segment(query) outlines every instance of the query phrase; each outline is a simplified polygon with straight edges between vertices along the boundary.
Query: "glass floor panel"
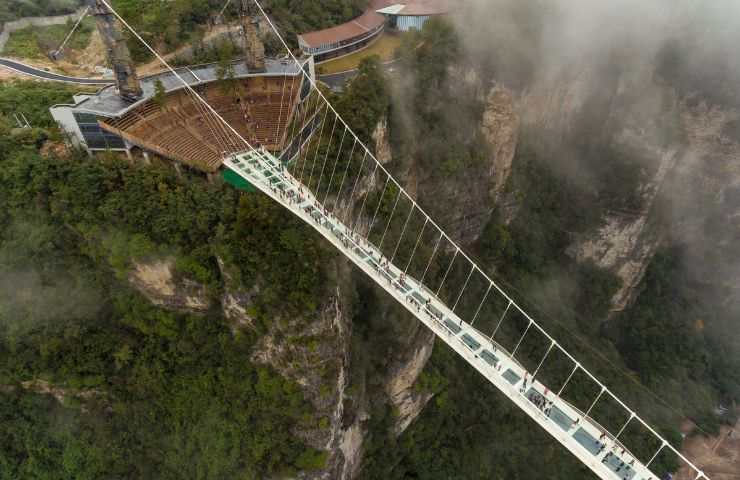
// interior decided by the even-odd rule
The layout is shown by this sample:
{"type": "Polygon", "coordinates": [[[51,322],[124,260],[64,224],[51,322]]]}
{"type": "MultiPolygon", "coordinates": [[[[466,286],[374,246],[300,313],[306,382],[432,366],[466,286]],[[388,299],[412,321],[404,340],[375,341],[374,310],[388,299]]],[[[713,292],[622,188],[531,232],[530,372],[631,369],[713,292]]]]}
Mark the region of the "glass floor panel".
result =
{"type": "Polygon", "coordinates": [[[553,405],[551,408],[550,415],[549,414],[550,419],[554,421],[562,430],[567,431],[573,426],[574,421],[563,412],[556,406],[553,405]]]}
{"type": "Polygon", "coordinates": [[[480,343],[478,342],[468,334],[464,334],[462,338],[463,342],[474,351],[480,348],[480,343]]]}
{"type": "Polygon", "coordinates": [[[579,443],[589,452],[593,455],[597,455],[599,452],[601,447],[601,443],[592,436],[581,427],[573,436],[575,440],[579,443]]]}
{"type": "Polygon", "coordinates": [[[531,402],[536,404],[536,402],[544,397],[540,392],[533,388],[531,388],[527,391],[526,396],[531,402]]]}
{"type": "Polygon", "coordinates": [[[621,479],[628,480],[632,480],[636,476],[636,472],[628,465],[621,459],[615,455],[608,455],[607,453],[606,461],[602,461],[606,466],[617,474],[621,479]]]}
{"type": "Polygon", "coordinates": [[[490,365],[495,367],[498,364],[499,360],[495,355],[488,350],[483,350],[480,354],[480,356],[484,361],[490,365]]]}
{"type": "Polygon", "coordinates": [[[520,376],[516,374],[513,370],[509,369],[505,372],[504,372],[503,376],[511,385],[515,385],[521,378],[520,376]]]}
{"type": "Polygon", "coordinates": [[[458,334],[461,330],[461,329],[457,324],[453,322],[449,319],[445,319],[443,323],[449,329],[455,334],[458,334]]]}
{"type": "Polygon", "coordinates": [[[442,312],[430,304],[430,305],[427,306],[427,309],[434,315],[438,318],[441,318],[442,316],[442,312]]]}
{"type": "Polygon", "coordinates": [[[414,291],[412,294],[412,296],[415,300],[423,305],[426,303],[427,299],[421,295],[418,291],[414,291]]]}

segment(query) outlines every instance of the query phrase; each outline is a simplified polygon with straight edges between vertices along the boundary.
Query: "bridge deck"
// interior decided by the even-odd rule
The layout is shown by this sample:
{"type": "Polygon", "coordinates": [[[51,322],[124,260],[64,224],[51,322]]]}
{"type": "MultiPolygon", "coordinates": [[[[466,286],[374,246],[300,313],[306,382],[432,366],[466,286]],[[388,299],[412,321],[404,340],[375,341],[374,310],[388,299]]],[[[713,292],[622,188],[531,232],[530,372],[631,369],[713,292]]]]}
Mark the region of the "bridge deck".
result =
{"type": "Polygon", "coordinates": [[[224,164],[314,228],[461,356],[529,416],[602,479],[637,480],[648,480],[659,478],[638,461],[617,442],[611,441],[607,444],[599,440],[606,432],[576,408],[550,391],[547,387],[535,379],[503,348],[454,314],[446,305],[413,278],[407,277],[402,283],[400,274],[404,271],[391,263],[383,269],[378,262],[382,255],[376,247],[350,230],[331,213],[325,214],[323,206],[312,195],[309,190],[287,172],[280,162],[266,151],[253,151],[239,154],[227,159],[224,164]],[[534,403],[543,398],[548,401],[548,408],[541,408],[534,403]]]}

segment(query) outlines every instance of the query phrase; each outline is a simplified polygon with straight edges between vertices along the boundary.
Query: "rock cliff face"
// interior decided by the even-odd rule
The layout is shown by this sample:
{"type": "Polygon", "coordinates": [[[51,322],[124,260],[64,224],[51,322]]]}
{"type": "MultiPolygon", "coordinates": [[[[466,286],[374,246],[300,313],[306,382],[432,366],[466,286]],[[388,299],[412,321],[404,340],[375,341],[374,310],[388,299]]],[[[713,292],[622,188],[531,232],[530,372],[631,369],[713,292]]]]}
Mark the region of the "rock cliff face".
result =
{"type": "MultiPolygon", "coordinates": [[[[393,336],[403,340],[386,345],[392,353],[388,355],[387,370],[380,378],[369,378],[367,372],[362,370],[352,378],[353,357],[371,356],[371,352],[352,352],[353,348],[364,349],[352,340],[355,283],[350,264],[340,257],[328,265],[330,277],[336,279],[316,314],[295,318],[271,318],[267,333],[261,335],[251,357],[256,363],[268,365],[301,386],[304,396],[313,408],[311,419],[295,427],[295,433],[309,445],[327,453],[326,467],[318,471],[300,473],[300,479],[351,479],[357,477],[363,456],[363,446],[373,401],[386,402],[399,412],[393,431],[399,435],[420,413],[432,395],[416,389],[415,384],[432,351],[434,336],[421,324],[405,317],[399,322],[398,309],[391,300],[385,303],[378,321],[392,323],[390,327],[400,329],[393,336]]],[[[129,275],[129,282],[154,303],[173,310],[197,313],[211,306],[204,288],[175,274],[173,258],[135,263],[129,275]]],[[[235,329],[252,329],[255,321],[250,314],[253,302],[261,293],[258,287],[243,292],[234,286],[229,273],[231,267],[218,258],[224,287],[219,303],[225,317],[231,321],[235,329]]]]}
{"type": "MultiPolygon", "coordinates": [[[[348,430],[344,426],[344,400],[348,379],[347,370],[349,366],[349,339],[352,318],[347,313],[350,308],[346,301],[347,295],[337,286],[322,308],[317,318],[307,322],[306,319],[276,319],[268,333],[260,338],[252,358],[258,363],[269,364],[284,376],[297,382],[302,388],[306,399],[313,405],[315,425],[297,427],[295,433],[311,446],[329,452],[325,471],[304,474],[303,478],[347,478],[356,465],[357,448],[353,446],[353,439],[345,439],[348,430]]],[[[348,436],[356,436],[357,426],[348,436]]]]}
{"type": "MultiPolygon", "coordinates": [[[[680,107],[673,91],[655,79],[652,65],[644,64],[617,73],[610,71],[606,81],[598,68],[574,69],[540,83],[521,95],[519,102],[523,123],[557,139],[576,138],[580,135],[602,135],[604,140],[641,162],[641,176],[637,190],[633,195],[639,199],[639,208],[627,208],[617,205],[608,205],[599,226],[576,237],[567,251],[577,261],[590,261],[615,273],[622,280],[622,285],[612,299],[612,309],[617,312],[627,307],[634,298],[636,290],[652,257],[666,234],[656,213],[656,203],[665,189],[667,180],[684,154],[681,141],[677,138],[681,129],[678,123],[680,107]],[[584,128],[583,119],[590,115],[598,117],[599,127],[584,128]]],[[[600,162],[600,158],[588,158],[585,165],[600,162]]],[[[568,166],[553,165],[555,169],[568,166]]]]}
{"type": "MultiPolygon", "coordinates": [[[[612,299],[613,311],[626,309],[634,299],[646,268],[657,248],[667,239],[687,246],[695,270],[703,273],[703,281],[717,285],[736,285],[740,274],[740,264],[725,259],[737,257],[734,239],[740,234],[736,220],[740,210],[739,190],[740,180],[740,140],[737,129],[739,113],[733,109],[710,106],[700,99],[679,100],[672,88],[653,75],[652,65],[643,65],[641,69],[620,76],[611,90],[600,85],[613,142],[645,161],[647,174],[643,178],[636,193],[642,201],[638,210],[610,209],[598,228],[575,239],[568,252],[579,261],[589,260],[619,275],[623,285],[612,299]]],[[[582,86],[593,82],[581,71],[569,79],[536,88],[521,97],[523,122],[543,126],[549,130],[568,132],[583,108],[588,91],[582,86]]]]}
{"type": "Polygon", "coordinates": [[[492,199],[497,202],[502,198],[503,190],[511,172],[512,164],[516,151],[520,122],[520,117],[516,107],[512,92],[502,86],[498,85],[492,88],[486,99],[486,108],[483,114],[481,129],[491,150],[491,160],[489,164],[489,174],[492,180],[492,199]]]}
{"type": "MultiPolygon", "coordinates": [[[[475,96],[481,103],[483,110],[482,119],[476,131],[460,134],[470,136],[463,143],[471,142],[479,133],[487,150],[481,159],[475,159],[473,165],[460,166],[453,172],[440,174],[445,167],[441,165],[423,165],[424,159],[414,158],[406,171],[405,185],[410,194],[415,195],[453,239],[464,246],[476,241],[489,221],[497,204],[513,206],[513,199],[505,195],[505,186],[510,174],[519,135],[520,118],[513,93],[499,84],[489,88],[471,70],[456,68],[450,74],[456,79],[452,82],[461,86],[466,92],[460,94],[475,96]]],[[[463,157],[466,152],[459,152],[463,157]]]]}
{"type": "Polygon", "coordinates": [[[134,262],[133,268],[129,274],[128,278],[131,285],[138,290],[154,304],[175,310],[199,313],[207,310],[210,304],[205,287],[192,280],[186,278],[176,279],[174,258],[166,258],[148,262],[134,262]]]}
{"type": "Polygon", "coordinates": [[[515,212],[517,202],[511,193],[506,191],[506,183],[510,176],[518,142],[521,123],[520,114],[516,104],[513,92],[499,85],[492,88],[487,97],[481,126],[482,132],[491,150],[491,159],[489,166],[488,175],[491,179],[490,188],[490,197],[494,205],[501,211],[504,221],[510,221],[515,212]]]}
{"type": "MultiPolygon", "coordinates": [[[[98,390],[92,389],[84,389],[66,388],[60,387],[42,379],[36,379],[20,382],[20,388],[26,391],[38,394],[49,395],[55,398],[61,405],[71,399],[82,401],[98,398],[103,398],[104,394],[98,390]]],[[[15,391],[17,387],[13,385],[0,385],[0,391],[9,392],[15,391]]],[[[83,413],[87,411],[84,404],[80,407],[83,413]]]]}
{"type": "MultiPolygon", "coordinates": [[[[623,283],[612,299],[612,310],[616,313],[628,307],[635,298],[645,271],[657,248],[668,239],[685,244],[693,254],[696,268],[702,269],[705,281],[716,284],[738,285],[740,262],[728,262],[719,259],[738,258],[733,238],[738,238],[737,217],[740,206],[738,162],[740,158],[740,113],[733,109],[709,105],[697,98],[686,101],[679,98],[672,86],[656,75],[653,61],[643,61],[616,71],[597,64],[582,68],[575,66],[557,75],[549,75],[523,92],[515,93],[497,84],[485,94],[481,131],[490,149],[484,170],[467,175],[464,184],[448,176],[441,182],[412,164],[408,171],[406,186],[424,200],[432,190],[436,206],[444,205],[444,212],[432,212],[455,238],[465,244],[475,241],[488,221],[495,206],[506,222],[515,215],[518,201],[514,193],[506,189],[522,129],[535,129],[557,139],[573,138],[595,105],[602,130],[594,133],[606,133],[606,140],[640,161],[642,174],[634,196],[639,199],[639,208],[607,207],[599,226],[575,237],[567,253],[577,261],[590,261],[615,273],[623,283]]],[[[384,123],[375,139],[384,162],[390,161],[384,123]]],[[[455,75],[460,85],[475,84],[480,91],[481,81],[459,70],[455,75]]],[[[588,162],[600,162],[599,157],[588,162]]]]}
{"type": "MultiPolygon", "coordinates": [[[[336,280],[330,295],[325,299],[318,315],[309,319],[275,319],[268,333],[260,338],[252,358],[257,362],[270,365],[286,377],[296,381],[303,389],[304,395],[314,408],[315,425],[296,427],[296,434],[313,447],[328,452],[326,467],[320,471],[302,473],[300,478],[315,479],[352,479],[358,475],[363,456],[363,445],[374,401],[386,401],[399,412],[393,431],[399,435],[420,413],[432,395],[416,390],[415,383],[431,354],[435,336],[420,323],[404,317],[400,323],[396,312],[401,309],[390,302],[385,304],[376,321],[389,323],[388,327],[399,333],[393,335],[398,341],[385,345],[391,353],[387,357],[387,374],[371,378],[366,370],[355,364],[376,353],[353,339],[355,280],[351,271],[352,267],[346,260],[339,258],[330,267],[336,280]]],[[[241,308],[248,310],[248,304],[241,304],[241,308]]]]}
{"type": "Polygon", "coordinates": [[[382,118],[372,135],[375,147],[375,158],[382,164],[386,164],[392,160],[392,155],[388,129],[388,123],[386,118],[382,118]]]}
{"type": "Polygon", "coordinates": [[[702,283],[713,286],[715,291],[724,291],[721,301],[724,305],[737,305],[740,300],[740,250],[737,240],[740,235],[740,112],[733,108],[711,105],[698,99],[686,101],[681,107],[681,118],[687,137],[687,151],[677,164],[670,178],[670,194],[666,196],[670,206],[671,220],[669,234],[677,242],[685,245],[692,274],[702,283]]]}
{"type": "Polygon", "coordinates": [[[409,347],[403,359],[395,364],[386,383],[386,391],[391,404],[398,410],[398,416],[394,428],[394,434],[399,435],[416,419],[433,395],[428,392],[416,390],[415,385],[418,378],[431,355],[435,338],[434,334],[419,322],[415,322],[415,333],[412,337],[409,347]]]}

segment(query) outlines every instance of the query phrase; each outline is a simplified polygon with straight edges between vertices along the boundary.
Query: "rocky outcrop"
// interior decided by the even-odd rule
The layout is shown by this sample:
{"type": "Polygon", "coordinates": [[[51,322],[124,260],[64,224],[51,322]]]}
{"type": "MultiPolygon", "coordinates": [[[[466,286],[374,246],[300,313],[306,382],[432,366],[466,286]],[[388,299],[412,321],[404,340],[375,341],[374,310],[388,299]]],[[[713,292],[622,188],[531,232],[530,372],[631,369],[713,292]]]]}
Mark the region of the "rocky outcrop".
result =
{"type": "Polygon", "coordinates": [[[481,129],[491,150],[491,160],[489,164],[489,171],[493,184],[493,198],[496,202],[502,196],[504,186],[510,175],[513,161],[516,151],[520,122],[519,115],[517,111],[512,92],[497,84],[490,91],[486,100],[486,108],[483,114],[481,129]]]}
{"type": "MultiPolygon", "coordinates": [[[[299,479],[352,479],[358,476],[363,457],[363,446],[374,402],[378,401],[389,404],[399,415],[393,431],[399,435],[421,412],[431,395],[418,390],[415,384],[431,354],[435,337],[424,326],[407,316],[394,300],[381,297],[382,306],[375,321],[387,324],[398,332],[392,336],[397,342],[377,341],[387,353],[387,372],[370,379],[361,367],[353,367],[354,354],[361,350],[360,357],[374,354],[373,348],[353,341],[353,322],[356,281],[348,261],[339,255],[326,266],[328,275],[333,281],[322,298],[316,311],[296,316],[284,317],[277,314],[260,322],[268,328],[256,341],[251,357],[255,363],[267,365],[300,386],[304,397],[311,406],[311,417],[295,426],[294,434],[310,446],[327,453],[325,466],[320,470],[299,472],[299,479]],[[357,368],[361,373],[353,378],[352,368],[357,368]],[[404,322],[398,321],[401,314],[404,322]]],[[[216,300],[209,297],[205,288],[177,273],[175,258],[166,258],[133,261],[128,277],[129,283],[153,303],[170,309],[192,313],[209,309],[216,300]]],[[[255,300],[260,296],[259,280],[247,290],[239,286],[232,266],[217,256],[222,288],[219,305],[234,329],[255,329],[255,300]]],[[[60,398],[67,394],[48,387],[48,392],[60,398]]]]}
{"type": "Polygon", "coordinates": [[[85,401],[105,399],[106,394],[96,389],[82,389],[61,387],[41,379],[35,379],[20,382],[19,386],[11,385],[0,385],[0,392],[11,393],[19,389],[41,395],[47,395],[51,396],[62,405],[70,406],[72,402],[77,402],[81,412],[87,413],[88,409],[84,403],[85,401]]]}
{"type": "Polygon", "coordinates": [[[38,379],[21,382],[21,385],[23,389],[37,393],[50,395],[56,398],[60,403],[64,403],[66,398],[75,398],[88,399],[100,396],[102,392],[92,389],[80,389],[64,388],[56,386],[45,380],[38,379]]]}
{"type": "Polygon", "coordinates": [[[668,175],[676,164],[680,153],[674,148],[649,150],[651,146],[641,143],[645,140],[627,136],[627,140],[633,148],[639,144],[651,158],[658,162],[658,167],[654,175],[641,186],[641,209],[637,211],[613,210],[608,212],[601,227],[595,232],[582,236],[571,245],[569,252],[577,261],[593,261],[597,266],[610,270],[620,278],[622,284],[612,298],[612,311],[616,312],[624,310],[635,297],[637,289],[653,255],[665,236],[665,228],[654,211],[654,207],[668,175]]]}
{"type": "MultiPolygon", "coordinates": [[[[620,311],[626,308],[633,300],[648,264],[665,236],[665,229],[656,213],[656,205],[666,188],[666,183],[683,153],[678,124],[679,108],[674,92],[654,79],[652,65],[646,64],[632,66],[622,72],[600,71],[597,65],[580,69],[575,68],[543,80],[521,96],[520,103],[523,124],[539,134],[545,134],[557,144],[560,140],[579,141],[578,135],[595,136],[640,162],[640,182],[634,196],[639,207],[631,208],[606,204],[606,212],[598,227],[575,236],[568,250],[568,255],[581,262],[589,261],[614,273],[621,279],[621,286],[612,299],[612,311],[620,311]]],[[[588,178],[588,172],[570,172],[571,165],[553,158],[553,169],[570,178],[588,178]]],[[[597,164],[601,158],[583,159],[579,165],[597,164]]]]}
{"type": "Polygon", "coordinates": [[[344,461],[339,477],[343,480],[356,478],[361,464],[362,456],[362,449],[365,433],[362,423],[367,420],[367,416],[361,416],[356,419],[342,434],[339,448],[344,461]]]}
{"type": "Polygon", "coordinates": [[[518,142],[520,119],[513,93],[502,86],[496,85],[490,91],[486,100],[486,108],[483,114],[481,130],[490,148],[491,156],[488,174],[491,179],[491,198],[497,208],[501,211],[504,221],[509,222],[514,214],[517,201],[510,192],[506,192],[505,187],[510,176],[518,142]]]}
{"type": "Polygon", "coordinates": [[[397,411],[397,418],[394,428],[394,434],[399,435],[416,419],[433,395],[429,392],[417,390],[415,386],[418,378],[430,357],[434,346],[435,335],[419,322],[416,334],[411,342],[411,348],[407,349],[408,353],[404,359],[396,363],[386,384],[387,394],[392,405],[397,411]]]}
{"type": "MultiPolygon", "coordinates": [[[[301,473],[301,478],[320,479],[353,478],[360,462],[363,433],[359,419],[346,426],[345,393],[349,379],[351,317],[346,313],[350,311],[347,288],[352,288],[345,281],[342,289],[338,286],[328,295],[318,313],[301,318],[274,318],[268,332],[260,338],[253,353],[253,360],[258,363],[268,364],[282,374],[300,385],[307,400],[313,407],[315,424],[297,426],[295,433],[311,447],[329,452],[326,465],[321,471],[301,473]]],[[[348,264],[339,259],[332,267],[337,275],[348,279],[348,264]]],[[[248,305],[240,304],[243,309],[248,309],[248,305]]]]}
{"type": "Polygon", "coordinates": [[[621,215],[617,213],[612,213],[606,218],[603,226],[594,234],[587,236],[573,244],[569,250],[570,254],[579,261],[593,261],[597,266],[608,269],[617,275],[621,281],[621,286],[612,298],[612,311],[622,311],[634,297],[637,288],[657,247],[660,243],[664,233],[648,215],[621,215]]]}
{"type": "Polygon", "coordinates": [[[723,292],[723,302],[740,302],[740,258],[736,242],[740,235],[740,152],[740,137],[738,127],[740,120],[740,112],[734,109],[711,106],[702,101],[689,101],[682,105],[681,119],[687,136],[687,151],[677,164],[671,178],[666,200],[670,208],[670,234],[673,241],[686,246],[688,266],[696,280],[723,292]]]}
{"type": "Polygon", "coordinates": [[[254,296],[248,293],[244,294],[234,293],[225,293],[221,298],[222,309],[226,318],[238,327],[254,328],[254,319],[249,313],[247,309],[243,305],[249,305],[253,297],[254,296]]]}
{"type": "Polygon", "coordinates": [[[392,153],[389,139],[388,126],[388,122],[386,117],[383,117],[378,124],[372,134],[372,138],[375,145],[375,157],[382,165],[386,164],[392,160],[392,153]]]}
{"type": "Polygon", "coordinates": [[[187,278],[176,278],[175,271],[175,259],[170,257],[146,262],[142,261],[134,261],[132,270],[128,274],[129,283],[152,302],[153,304],[174,310],[198,313],[204,312],[210,307],[210,303],[205,286],[187,278]]]}
{"type": "MultiPolygon", "coordinates": [[[[495,209],[500,206],[504,208],[514,200],[505,195],[505,186],[510,174],[518,140],[520,120],[513,93],[501,85],[495,85],[489,89],[471,70],[456,68],[453,72],[454,84],[465,90],[459,95],[469,95],[478,99],[483,108],[482,118],[472,123],[472,131],[460,135],[470,137],[460,145],[478,140],[480,135],[484,144],[481,148],[486,150],[483,160],[472,158],[446,172],[444,165],[423,165],[424,159],[415,159],[408,169],[404,183],[411,194],[417,196],[431,214],[455,241],[463,245],[471,244],[477,240],[490,220],[495,209]]],[[[465,158],[468,152],[460,152],[460,157],[465,158]]],[[[469,112],[459,114],[469,116],[469,112]]]]}

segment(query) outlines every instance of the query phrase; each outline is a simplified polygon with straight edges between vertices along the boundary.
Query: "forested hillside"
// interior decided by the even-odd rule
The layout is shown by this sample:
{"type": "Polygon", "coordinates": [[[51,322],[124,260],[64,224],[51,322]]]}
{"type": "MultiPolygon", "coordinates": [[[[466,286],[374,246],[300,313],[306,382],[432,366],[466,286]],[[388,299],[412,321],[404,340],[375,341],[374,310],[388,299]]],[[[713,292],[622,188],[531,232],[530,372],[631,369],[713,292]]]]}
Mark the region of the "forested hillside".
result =
{"type": "MultiPolygon", "coordinates": [[[[299,387],[267,368],[253,364],[249,355],[256,338],[246,330],[235,333],[217,310],[197,316],[158,309],[126,285],[125,277],[132,262],[167,254],[177,257],[178,273],[207,284],[211,295],[218,296],[221,275],[214,259],[215,251],[241,265],[240,282],[244,287],[264,278],[262,300],[253,315],[264,323],[279,311],[306,313],[307,301],[321,288],[321,263],[329,254],[315,236],[261,197],[240,195],[223,184],[212,185],[197,177],[179,176],[168,166],[138,167],[118,159],[93,159],[78,153],[63,158],[41,155],[38,149],[45,136],[41,130],[14,130],[3,116],[0,126],[0,163],[2,167],[0,229],[0,389],[2,417],[0,459],[2,478],[223,478],[263,478],[266,474],[314,468],[322,464],[321,456],[290,434],[294,426],[318,421],[311,416],[299,387]],[[311,263],[284,262],[283,268],[274,268],[279,258],[292,258],[291,249],[314,252],[311,263]],[[59,388],[62,403],[22,382],[30,379],[59,388]],[[251,248],[244,231],[261,248],[251,248]],[[271,240],[283,236],[287,241],[277,245],[271,240]],[[290,282],[292,295],[284,293],[290,282]],[[289,243],[285,232],[294,232],[289,243]]],[[[34,92],[25,105],[46,106],[66,93],[56,86],[54,99],[45,98],[43,89],[23,82],[9,87],[14,94],[34,92]]],[[[0,87],[1,109],[5,113],[9,92],[0,87]]]]}
{"type": "Polygon", "coordinates": [[[10,21],[25,17],[50,16],[68,14],[74,12],[82,4],[82,0],[36,0],[32,1],[24,0],[5,0],[0,5],[0,32],[4,23],[10,21]]]}
{"type": "MultiPolygon", "coordinates": [[[[197,43],[205,33],[208,25],[215,20],[215,16],[226,4],[226,0],[176,0],[172,1],[156,0],[115,0],[111,3],[138,31],[143,33],[143,37],[161,52],[165,53],[185,43],[197,43]]],[[[349,20],[360,14],[367,4],[366,0],[265,0],[262,5],[279,24],[284,36],[295,46],[297,33],[329,27],[349,20]]],[[[138,42],[131,39],[129,45],[136,60],[144,60],[151,54],[138,42]]],[[[233,1],[225,11],[226,18],[233,18],[237,11],[237,2],[233,1]]]]}
{"type": "MultiPolygon", "coordinates": [[[[75,89],[32,81],[0,84],[0,478],[338,478],[387,479],[590,478],[590,471],[535,425],[490,384],[331,248],[318,234],[259,193],[237,191],[218,178],[173,168],[172,163],[66,150],[46,108],[69,100],[75,89]],[[21,110],[35,129],[18,129],[10,119],[21,110]],[[164,264],[168,278],[146,277],[164,264]]],[[[740,397],[740,335],[737,319],[734,225],[740,203],[735,178],[740,147],[731,83],[733,68],[712,57],[698,62],[717,74],[699,75],[689,53],[702,51],[701,27],[683,39],[660,42],[642,57],[615,40],[597,55],[552,55],[554,26],[562,27],[567,7],[501,0],[494,9],[484,0],[452,19],[433,19],[420,31],[404,35],[392,73],[374,59],[363,61],[356,78],[330,100],[359,136],[375,147],[384,164],[457,241],[564,346],[679,449],[693,435],[712,435],[737,421],[736,405],[740,397]],[[626,256],[630,269],[603,260],[618,255],[626,256]],[[689,419],[696,426],[685,439],[679,429],[689,419]]],[[[121,12],[163,53],[199,39],[223,2],[215,0],[115,0],[121,12]]],[[[359,0],[265,0],[265,6],[291,40],[295,32],[333,25],[359,14],[367,3],[359,0]]],[[[395,190],[367,182],[367,200],[383,219],[391,215],[395,190]]],[[[568,388],[567,400],[586,407],[598,393],[587,379],[575,377],[568,388]]],[[[636,441],[635,453],[648,457],[657,447],[642,431],[627,429],[622,439],[636,441]]],[[[603,425],[617,431],[624,421],[607,403],[591,412],[603,425]]],[[[534,342],[521,348],[520,362],[536,365],[547,344],[534,342]]],[[[681,465],[665,452],[651,466],[656,473],[675,472],[681,465]]],[[[462,284],[468,272],[451,267],[448,284],[462,284]]],[[[522,334],[507,322],[501,335],[507,340],[522,334]]],[[[130,39],[137,61],[147,60],[147,52],[130,39]]],[[[389,223],[390,235],[399,235],[402,221],[389,223]]],[[[421,244],[419,258],[428,257],[434,246],[421,244]]],[[[563,364],[541,378],[562,377],[563,364]]],[[[327,140],[319,147],[341,159],[327,140]]],[[[431,270],[432,280],[448,274],[431,270]]]]}

